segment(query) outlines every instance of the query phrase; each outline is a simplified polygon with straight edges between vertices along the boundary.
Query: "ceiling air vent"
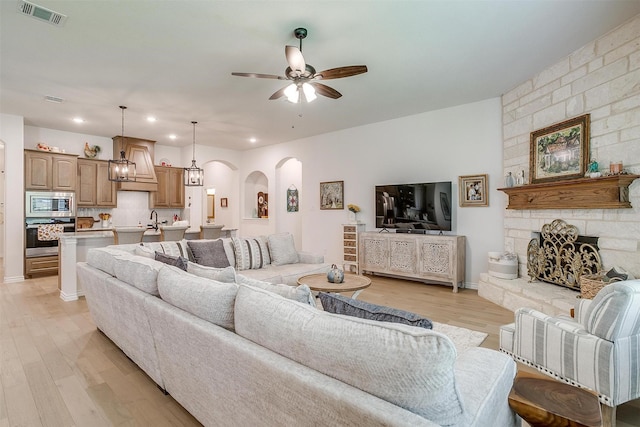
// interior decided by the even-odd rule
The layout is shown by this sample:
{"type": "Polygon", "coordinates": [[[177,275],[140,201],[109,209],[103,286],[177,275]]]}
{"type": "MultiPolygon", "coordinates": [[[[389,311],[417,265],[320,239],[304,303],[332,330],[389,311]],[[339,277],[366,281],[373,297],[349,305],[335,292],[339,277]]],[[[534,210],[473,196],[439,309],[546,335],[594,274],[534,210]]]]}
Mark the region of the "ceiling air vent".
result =
{"type": "Polygon", "coordinates": [[[44,21],[56,26],[63,26],[67,19],[67,16],[50,10],[45,8],[22,0],[18,0],[18,13],[22,13],[22,14],[36,18],[39,20],[44,21]]]}
{"type": "Polygon", "coordinates": [[[65,100],[62,98],[49,95],[47,95],[43,98],[47,101],[55,103],[61,103],[65,100]]]}

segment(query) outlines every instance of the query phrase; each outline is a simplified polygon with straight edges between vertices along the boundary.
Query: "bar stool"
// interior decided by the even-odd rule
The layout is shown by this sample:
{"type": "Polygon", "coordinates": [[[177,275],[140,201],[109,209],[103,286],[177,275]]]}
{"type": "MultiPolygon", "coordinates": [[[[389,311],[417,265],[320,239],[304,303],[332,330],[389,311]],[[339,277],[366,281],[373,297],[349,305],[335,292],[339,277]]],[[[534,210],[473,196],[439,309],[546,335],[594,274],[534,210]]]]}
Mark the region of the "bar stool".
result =
{"type": "Polygon", "coordinates": [[[160,239],[162,241],[178,241],[183,239],[188,226],[160,226],[160,234],[161,232],[160,239]]]}
{"type": "Polygon", "coordinates": [[[225,225],[206,224],[200,226],[200,239],[216,239],[221,237],[221,230],[225,225]]]}
{"type": "Polygon", "coordinates": [[[140,227],[114,227],[112,231],[114,235],[114,245],[133,243],[137,243],[142,242],[143,236],[146,230],[140,227]]]}

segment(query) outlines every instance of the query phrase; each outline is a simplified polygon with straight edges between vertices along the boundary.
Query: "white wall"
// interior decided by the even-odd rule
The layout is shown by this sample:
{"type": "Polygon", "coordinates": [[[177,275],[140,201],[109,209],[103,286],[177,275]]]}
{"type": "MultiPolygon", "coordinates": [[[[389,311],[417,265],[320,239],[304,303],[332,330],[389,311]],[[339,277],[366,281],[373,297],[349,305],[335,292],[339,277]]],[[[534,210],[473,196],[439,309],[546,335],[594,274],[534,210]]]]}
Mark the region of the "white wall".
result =
{"type": "MultiPolygon", "coordinates": [[[[529,132],[587,113],[591,114],[591,158],[598,160],[602,172],[608,171],[610,161],[622,160],[626,170],[639,175],[640,168],[640,14],[625,24],[585,46],[502,95],[505,172],[529,171],[529,132]]],[[[526,276],[527,247],[532,231],[539,231],[543,225],[559,218],[577,227],[580,234],[599,237],[599,247],[605,271],[618,265],[640,278],[640,179],[630,185],[630,199],[633,209],[506,210],[505,223],[505,246],[519,255],[521,275],[526,276]]]]}
{"type": "Polygon", "coordinates": [[[256,170],[262,170],[269,179],[270,192],[276,190],[273,182],[277,165],[284,159],[295,157],[302,162],[302,186],[300,193],[300,211],[302,218],[302,249],[324,254],[328,262],[340,263],[342,253],[340,226],[348,220],[347,210],[319,210],[319,182],[344,180],[344,202],[358,204],[362,210],[358,217],[367,224],[367,230],[373,229],[375,222],[374,188],[376,184],[440,181],[452,181],[454,194],[452,218],[454,234],[467,236],[466,284],[475,285],[481,273],[487,271],[487,251],[503,250],[503,204],[496,189],[502,186],[501,104],[499,98],[350,129],[305,139],[252,150],[243,155],[241,174],[256,170]],[[459,207],[457,193],[459,175],[489,174],[489,207],[459,207]]]}
{"type": "Polygon", "coordinates": [[[112,158],[113,142],[111,138],[97,136],[56,130],[31,126],[24,126],[24,149],[36,149],[37,143],[42,143],[59,148],[69,154],[75,154],[85,158],[84,151],[85,142],[91,146],[97,145],[101,147],[101,152],[95,157],[98,159],[107,160],[112,158]]]}
{"type": "Polygon", "coordinates": [[[302,247],[302,237],[303,233],[302,226],[302,216],[300,211],[296,212],[287,212],[287,191],[290,187],[292,189],[297,188],[299,195],[303,187],[302,182],[302,162],[293,158],[287,160],[276,166],[276,173],[275,192],[269,195],[269,207],[270,215],[275,215],[276,227],[277,232],[289,232],[294,236],[294,240],[296,247],[302,247]]]}
{"type": "Polygon", "coordinates": [[[0,258],[4,258],[5,244],[5,233],[4,227],[5,219],[4,221],[5,212],[4,214],[5,206],[5,172],[4,168],[5,158],[4,145],[0,139],[0,258]]]}
{"type": "Polygon", "coordinates": [[[9,242],[4,259],[4,283],[24,280],[24,237],[25,233],[24,212],[24,127],[23,118],[19,116],[0,114],[0,139],[5,145],[5,173],[6,177],[5,188],[5,195],[7,202],[5,208],[5,219],[4,228],[5,242],[9,242]]]}

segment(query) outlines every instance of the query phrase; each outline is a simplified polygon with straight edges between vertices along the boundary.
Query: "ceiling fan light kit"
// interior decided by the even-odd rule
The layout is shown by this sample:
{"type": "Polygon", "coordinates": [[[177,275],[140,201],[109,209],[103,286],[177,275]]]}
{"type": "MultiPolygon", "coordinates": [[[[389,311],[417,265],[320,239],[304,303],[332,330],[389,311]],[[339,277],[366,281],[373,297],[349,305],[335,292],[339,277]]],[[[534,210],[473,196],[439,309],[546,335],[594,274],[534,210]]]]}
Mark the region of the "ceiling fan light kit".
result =
{"type": "Polygon", "coordinates": [[[108,160],[108,180],[116,182],[136,182],[136,164],[128,160],[125,155],[124,146],[124,112],[127,107],[125,106],[120,106],[122,114],[122,127],[120,141],[119,140],[120,148],[120,159],[108,160]]]}
{"type": "Polygon", "coordinates": [[[366,65],[345,66],[317,72],[313,66],[307,64],[302,54],[302,40],[309,34],[305,28],[298,28],[294,30],[294,35],[300,42],[299,48],[294,46],[285,46],[285,55],[288,65],[283,76],[254,73],[233,72],[232,75],[244,77],[289,80],[291,84],[275,92],[269,99],[271,100],[278,99],[284,96],[292,103],[305,102],[311,102],[317,98],[317,94],[334,99],[340,98],[343,94],[332,88],[317,81],[326,80],[353,76],[368,72],[366,65]]]}

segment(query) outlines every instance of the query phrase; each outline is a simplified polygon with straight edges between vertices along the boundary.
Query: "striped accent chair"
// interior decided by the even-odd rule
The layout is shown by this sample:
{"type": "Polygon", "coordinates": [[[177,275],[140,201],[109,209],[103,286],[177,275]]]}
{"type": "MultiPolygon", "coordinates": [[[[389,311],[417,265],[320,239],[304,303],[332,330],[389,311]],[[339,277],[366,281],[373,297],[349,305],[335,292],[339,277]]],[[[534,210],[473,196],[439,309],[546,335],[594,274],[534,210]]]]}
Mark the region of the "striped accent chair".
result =
{"type": "Polygon", "coordinates": [[[606,425],[615,425],[615,406],[640,397],[640,280],[630,280],[606,285],[593,300],[581,299],[576,307],[575,318],[564,316],[552,317],[530,308],[520,308],[515,313],[515,323],[502,326],[500,332],[500,350],[510,355],[516,360],[564,382],[595,391],[598,395],[606,425]]]}

